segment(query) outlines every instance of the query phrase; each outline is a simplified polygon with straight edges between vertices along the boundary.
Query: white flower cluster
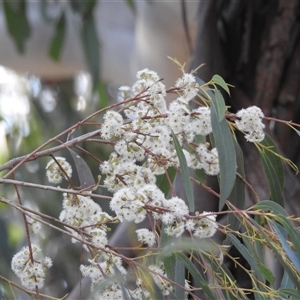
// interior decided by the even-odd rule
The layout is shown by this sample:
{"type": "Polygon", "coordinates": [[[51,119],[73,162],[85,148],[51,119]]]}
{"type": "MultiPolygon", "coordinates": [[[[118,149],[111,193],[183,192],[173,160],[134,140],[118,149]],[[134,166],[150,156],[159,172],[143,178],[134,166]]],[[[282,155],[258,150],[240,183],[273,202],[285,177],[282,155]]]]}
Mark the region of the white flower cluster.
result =
{"type": "MultiPolygon", "coordinates": [[[[103,139],[110,139],[114,144],[114,150],[107,161],[101,163],[100,168],[106,188],[114,194],[109,206],[116,214],[120,221],[124,220],[137,223],[142,222],[151,211],[149,207],[157,207],[162,209],[160,213],[156,210],[152,210],[152,216],[156,219],[161,219],[165,225],[165,230],[167,234],[177,237],[181,236],[185,230],[185,225],[189,211],[187,206],[183,200],[177,197],[167,200],[156,185],[156,175],[164,174],[169,167],[180,167],[172,136],[172,131],[175,133],[180,143],[192,143],[197,135],[206,136],[212,132],[210,113],[209,107],[201,107],[191,110],[188,102],[197,95],[199,87],[193,74],[183,74],[182,78],[178,79],[175,84],[178,94],[177,98],[171,102],[168,109],[165,99],[166,93],[165,86],[159,81],[159,77],[155,72],[145,69],[137,73],[137,82],[131,87],[120,87],[120,97],[124,100],[131,96],[133,101],[125,101],[123,111],[128,120],[125,121],[119,112],[107,111],[104,117],[104,123],[101,129],[101,135],[103,139]]],[[[219,171],[219,162],[217,150],[213,149],[209,150],[207,144],[200,144],[193,155],[185,151],[189,167],[196,169],[203,169],[208,175],[217,175],[219,171]]],[[[156,241],[154,233],[143,229],[137,232],[138,241],[152,247],[156,241]]]]}
{"type": "Polygon", "coordinates": [[[242,109],[238,111],[236,115],[237,119],[235,121],[236,124],[238,129],[242,131],[247,132],[246,133],[245,137],[247,141],[252,142],[262,142],[265,136],[264,130],[263,130],[265,126],[262,122],[262,117],[263,119],[264,115],[262,111],[259,107],[255,106],[251,106],[246,109],[242,109]]]}
{"type": "MultiPolygon", "coordinates": [[[[107,223],[111,222],[113,218],[108,214],[102,211],[101,207],[96,203],[89,197],[74,194],[70,194],[64,193],[63,209],[59,217],[59,219],[69,225],[80,228],[80,235],[77,231],[67,228],[73,235],[75,237],[83,238],[87,241],[92,243],[95,247],[100,248],[105,248],[108,242],[107,235],[108,228],[107,227],[107,223]]],[[[72,238],[73,243],[77,242],[76,238],[72,238]]],[[[85,244],[84,247],[86,249],[85,244]]]]}
{"type": "Polygon", "coordinates": [[[216,215],[211,212],[203,212],[195,219],[190,219],[186,221],[186,229],[193,233],[194,236],[201,239],[202,238],[206,238],[211,237],[216,233],[218,226],[216,222],[216,215]]]}
{"type": "Polygon", "coordinates": [[[52,158],[48,163],[46,167],[46,175],[48,179],[48,181],[55,184],[59,184],[62,180],[63,178],[67,179],[66,174],[70,179],[72,175],[72,168],[70,164],[68,163],[64,157],[55,157],[56,161],[52,158]],[[58,164],[56,162],[57,160],[58,164]]]}
{"type": "Polygon", "coordinates": [[[52,260],[48,257],[43,257],[41,249],[38,245],[33,244],[31,245],[32,253],[32,258],[30,255],[30,251],[28,246],[24,248],[12,257],[11,267],[15,274],[20,278],[22,285],[26,288],[33,291],[36,287],[40,288],[43,286],[47,270],[52,266],[52,260]]]}
{"type": "MultiPolygon", "coordinates": [[[[90,277],[92,284],[92,291],[96,285],[96,284],[100,283],[101,280],[110,278],[112,280],[112,284],[117,287],[115,284],[114,280],[117,281],[115,277],[116,272],[114,271],[116,267],[120,273],[124,276],[126,276],[127,272],[125,268],[122,265],[122,259],[119,257],[111,253],[107,253],[103,252],[101,256],[101,261],[89,260],[90,265],[80,265],[80,270],[83,277],[90,277]]],[[[111,298],[98,298],[101,299],[114,299],[111,294],[111,298]]]]}
{"type": "Polygon", "coordinates": [[[146,244],[150,247],[152,247],[156,242],[156,237],[154,232],[150,231],[149,230],[145,228],[141,228],[136,230],[137,238],[140,243],[146,244]]]}

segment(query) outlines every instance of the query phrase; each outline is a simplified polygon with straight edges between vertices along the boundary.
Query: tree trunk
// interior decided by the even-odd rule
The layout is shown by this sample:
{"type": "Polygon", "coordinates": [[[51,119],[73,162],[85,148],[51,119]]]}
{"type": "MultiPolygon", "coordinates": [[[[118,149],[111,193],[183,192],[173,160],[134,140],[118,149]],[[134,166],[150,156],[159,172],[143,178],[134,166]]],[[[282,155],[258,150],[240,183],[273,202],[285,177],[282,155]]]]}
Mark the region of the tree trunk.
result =
{"type": "MultiPolygon", "coordinates": [[[[205,63],[204,67],[199,69],[198,76],[207,81],[216,73],[224,77],[227,82],[235,86],[231,91],[231,97],[227,99],[227,103],[233,112],[251,105],[256,105],[260,107],[266,116],[287,120],[300,121],[299,114],[300,105],[299,101],[300,81],[300,24],[299,20],[300,2],[296,0],[287,1],[283,0],[273,1],[231,1],[201,1],[199,11],[198,34],[192,68],[196,68],[200,63],[205,63]]],[[[244,155],[247,180],[255,187],[261,200],[270,198],[266,178],[262,177],[263,173],[256,147],[248,143],[241,138],[241,145],[244,155]]],[[[266,126],[266,130],[274,138],[283,154],[292,160],[299,166],[299,149],[300,143],[299,136],[287,126],[279,123],[269,122],[266,126]]],[[[286,209],[293,214],[300,214],[300,205],[296,204],[300,189],[299,182],[287,165],[286,169],[285,198],[286,209]]],[[[249,205],[255,199],[250,199],[249,205]]]]}

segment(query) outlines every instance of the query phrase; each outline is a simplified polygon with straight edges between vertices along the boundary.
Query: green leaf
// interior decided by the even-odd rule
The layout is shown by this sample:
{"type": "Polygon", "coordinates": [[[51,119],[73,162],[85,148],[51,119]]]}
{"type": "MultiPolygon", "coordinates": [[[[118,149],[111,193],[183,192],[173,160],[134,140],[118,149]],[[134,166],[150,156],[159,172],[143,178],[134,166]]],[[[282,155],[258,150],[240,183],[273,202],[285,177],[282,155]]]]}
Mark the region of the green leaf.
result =
{"type": "Polygon", "coordinates": [[[96,89],[100,76],[99,72],[100,60],[100,44],[98,38],[96,27],[92,13],[86,19],[85,17],[83,24],[82,23],[81,36],[82,44],[85,58],[88,69],[93,79],[93,88],[96,89]]]}
{"type": "Polygon", "coordinates": [[[182,172],[183,182],[187,199],[187,203],[189,207],[190,212],[194,212],[195,208],[193,191],[191,182],[190,177],[189,170],[187,164],[186,159],[180,144],[174,132],[172,132],[172,134],[173,140],[177,155],[179,159],[181,171],[182,172]]]}
{"type": "Polygon", "coordinates": [[[185,254],[181,253],[178,253],[177,255],[180,260],[181,260],[185,267],[190,273],[194,280],[200,285],[203,290],[208,296],[210,300],[217,300],[215,296],[207,283],[207,280],[204,279],[202,275],[199,271],[195,266],[192,261],[191,261],[187,258],[185,254]]]}
{"type": "Polygon", "coordinates": [[[220,86],[221,87],[230,95],[230,92],[228,86],[224,80],[220,75],[214,75],[212,78],[212,80],[215,84],[220,86]]]}
{"type": "MultiPolygon", "coordinates": [[[[169,181],[166,174],[164,174],[156,176],[156,184],[160,190],[164,193],[165,197],[167,197],[171,188],[169,181]]],[[[177,173],[175,169],[173,168],[168,168],[167,173],[169,178],[171,182],[173,182],[175,178],[177,173]]]]}
{"type": "Polygon", "coordinates": [[[14,1],[4,0],[3,5],[4,3],[4,10],[8,31],[11,36],[14,40],[19,53],[24,53],[24,45],[26,40],[30,35],[30,25],[27,18],[26,11],[26,1],[24,0],[14,1]]]}
{"type": "Polygon", "coordinates": [[[185,268],[183,263],[181,259],[176,254],[175,265],[175,282],[180,285],[180,286],[175,285],[175,294],[178,299],[185,299],[185,291],[180,287],[181,285],[183,288],[185,285],[185,268]]]}
{"type": "MultiPolygon", "coordinates": [[[[300,290],[300,283],[298,279],[298,274],[295,274],[294,270],[290,267],[289,263],[286,260],[282,255],[282,250],[278,248],[278,245],[274,243],[273,239],[268,235],[267,235],[259,224],[254,220],[250,218],[248,220],[256,227],[261,236],[264,240],[264,244],[271,249],[272,252],[274,253],[275,257],[284,269],[288,274],[291,280],[295,283],[295,287],[300,290]]],[[[276,204],[275,202],[272,203],[276,204]]]]}
{"type": "Polygon", "coordinates": [[[89,167],[86,163],[82,158],[81,156],[80,156],[74,151],[69,148],[68,149],[71,154],[75,164],[78,176],[80,182],[81,188],[84,188],[89,187],[95,185],[95,181],[92,173],[89,167]]]}
{"type": "Polygon", "coordinates": [[[281,295],[282,293],[282,298],[280,299],[285,299],[296,300],[300,299],[300,291],[294,288],[292,289],[279,289],[281,295]],[[292,297],[289,297],[290,296],[292,297]]]}
{"type": "MultiPolygon", "coordinates": [[[[292,250],[287,242],[287,233],[283,228],[282,226],[271,220],[269,222],[271,226],[277,235],[279,239],[281,244],[287,255],[299,273],[300,273],[300,262],[299,258],[293,250],[292,250]]],[[[296,229],[297,228],[293,229],[296,230],[296,229]]]]}
{"type": "Polygon", "coordinates": [[[92,13],[95,6],[97,4],[97,0],[81,1],[83,0],[74,0],[70,1],[71,6],[73,10],[83,16],[86,16],[92,13]]]}
{"type": "Polygon", "coordinates": [[[109,104],[109,97],[107,92],[106,85],[101,81],[99,81],[97,85],[97,88],[99,99],[100,108],[104,108],[108,106],[109,104]]]}
{"type": "Polygon", "coordinates": [[[281,283],[280,289],[289,289],[289,288],[293,289],[294,287],[294,283],[289,276],[287,271],[285,270],[284,269],[284,274],[282,278],[281,283]]]}
{"type": "Polygon", "coordinates": [[[282,206],[284,206],[283,188],[284,186],[284,170],[282,160],[277,156],[278,152],[277,148],[274,142],[270,136],[266,134],[264,140],[260,143],[266,147],[270,147],[271,151],[266,150],[268,149],[263,149],[263,151],[260,151],[260,155],[262,163],[269,185],[271,195],[271,199],[276,202],[282,206]]]}
{"type": "Polygon", "coordinates": [[[275,280],[275,276],[273,274],[270,270],[271,269],[269,269],[262,264],[260,262],[257,266],[261,273],[268,282],[272,285],[273,285],[275,280]]]}
{"type": "MultiPolygon", "coordinates": [[[[245,184],[242,180],[242,179],[237,176],[232,190],[228,198],[228,199],[232,205],[241,209],[244,209],[245,203],[245,184]]],[[[239,145],[235,139],[233,139],[236,156],[237,166],[237,171],[244,179],[245,177],[244,162],[243,155],[242,151],[239,145]]],[[[228,213],[228,223],[231,229],[235,231],[238,231],[241,224],[241,222],[236,218],[235,214],[230,213],[229,215],[228,213]]],[[[225,245],[229,243],[229,239],[227,237],[223,243],[225,245]]]]}
{"type": "Polygon", "coordinates": [[[62,13],[56,25],[56,29],[55,34],[51,42],[49,50],[49,56],[56,61],[59,61],[60,59],[61,52],[65,37],[66,20],[65,15],[66,14],[62,13]]]}
{"type": "Polygon", "coordinates": [[[232,243],[240,253],[246,260],[248,262],[251,267],[251,268],[255,273],[257,278],[260,282],[264,282],[264,277],[263,277],[261,272],[257,265],[256,261],[254,260],[253,255],[233,234],[229,233],[227,235],[232,242],[232,243]]]}
{"type": "Polygon", "coordinates": [[[136,11],[136,8],[134,0],[126,0],[126,1],[133,13],[137,12],[136,11]]]}
{"type": "Polygon", "coordinates": [[[281,216],[288,217],[288,214],[284,208],[277,203],[269,200],[264,200],[254,204],[251,208],[251,209],[256,210],[260,210],[273,212],[277,216],[281,216]]]}
{"type": "Polygon", "coordinates": [[[221,210],[223,207],[225,202],[229,196],[233,188],[236,176],[236,160],[235,149],[232,135],[226,120],[225,117],[220,123],[216,107],[216,100],[213,96],[212,100],[211,111],[211,119],[214,139],[216,147],[218,152],[220,169],[220,176],[219,174],[220,182],[220,192],[219,209],[221,210]]]}
{"type": "Polygon", "coordinates": [[[215,94],[215,100],[217,101],[213,102],[213,103],[217,112],[218,117],[218,121],[221,122],[225,117],[226,108],[224,99],[222,95],[218,89],[216,89],[214,90],[215,94]]]}

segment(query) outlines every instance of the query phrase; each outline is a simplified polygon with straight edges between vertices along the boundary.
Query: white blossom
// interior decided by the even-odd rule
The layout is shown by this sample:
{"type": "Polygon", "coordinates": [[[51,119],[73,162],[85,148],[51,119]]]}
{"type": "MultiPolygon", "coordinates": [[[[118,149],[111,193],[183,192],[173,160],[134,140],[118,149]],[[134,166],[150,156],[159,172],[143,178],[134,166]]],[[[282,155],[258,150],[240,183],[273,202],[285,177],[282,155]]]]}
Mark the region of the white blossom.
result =
{"type": "Polygon", "coordinates": [[[212,237],[215,233],[217,230],[218,226],[216,222],[216,219],[217,215],[216,215],[211,212],[207,212],[205,211],[199,215],[199,219],[194,220],[195,224],[194,225],[193,231],[193,235],[198,238],[205,238],[212,237]]]}
{"type": "Polygon", "coordinates": [[[206,174],[211,175],[218,175],[220,171],[219,166],[219,162],[218,153],[216,148],[214,148],[210,150],[208,148],[209,144],[207,143],[205,144],[199,144],[196,149],[196,151],[198,155],[198,159],[200,163],[200,167],[204,170],[206,174]]]}
{"type": "Polygon", "coordinates": [[[112,139],[112,138],[121,136],[123,132],[122,130],[123,122],[123,118],[121,114],[115,111],[111,110],[110,110],[105,113],[104,118],[104,122],[101,127],[101,137],[104,139],[112,139]]]}
{"type": "Polygon", "coordinates": [[[70,164],[68,163],[64,157],[55,157],[55,160],[51,159],[48,163],[46,167],[46,175],[48,179],[48,181],[55,184],[59,184],[62,180],[63,178],[67,179],[68,178],[66,177],[71,178],[72,174],[72,168],[70,164]]]}
{"type": "Polygon", "coordinates": [[[22,285],[26,288],[30,290],[34,290],[36,286],[39,288],[43,287],[44,282],[47,270],[52,266],[52,262],[51,258],[47,257],[43,257],[42,252],[39,246],[33,243],[31,246],[32,251],[32,255],[33,261],[31,260],[30,251],[28,246],[24,247],[24,248],[12,257],[11,267],[14,273],[20,278],[22,285]]]}
{"type": "Polygon", "coordinates": [[[255,106],[251,106],[246,109],[242,109],[238,111],[236,115],[237,119],[235,121],[236,124],[238,129],[242,131],[246,132],[245,139],[246,137],[247,141],[254,142],[260,142],[264,139],[265,135],[264,130],[263,130],[265,126],[262,122],[262,117],[263,119],[264,115],[262,111],[259,107],[255,106]]]}
{"type": "Polygon", "coordinates": [[[140,228],[142,229],[137,229],[136,232],[138,241],[141,243],[147,244],[150,248],[151,247],[156,243],[156,237],[154,233],[145,228],[140,228]]]}
{"type": "Polygon", "coordinates": [[[198,85],[195,78],[192,74],[186,73],[184,75],[176,81],[175,86],[181,89],[181,97],[187,101],[187,102],[194,98],[197,95],[199,86],[198,85]]]}

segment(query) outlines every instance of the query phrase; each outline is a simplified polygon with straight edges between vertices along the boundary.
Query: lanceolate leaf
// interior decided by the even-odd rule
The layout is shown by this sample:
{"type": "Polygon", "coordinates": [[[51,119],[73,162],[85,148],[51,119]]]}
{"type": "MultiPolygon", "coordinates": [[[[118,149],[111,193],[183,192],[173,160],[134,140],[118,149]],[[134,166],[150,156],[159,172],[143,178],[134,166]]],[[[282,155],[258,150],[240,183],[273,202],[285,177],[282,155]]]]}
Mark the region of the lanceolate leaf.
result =
{"type": "Polygon", "coordinates": [[[133,12],[135,13],[136,9],[136,8],[134,0],[126,0],[127,3],[133,12]]]}
{"type": "Polygon", "coordinates": [[[179,299],[185,299],[185,291],[180,287],[181,286],[185,287],[185,268],[183,263],[181,259],[176,255],[175,264],[175,282],[180,285],[180,286],[176,286],[175,287],[175,294],[178,300],[179,299]]]}
{"type": "Polygon", "coordinates": [[[212,78],[212,80],[215,84],[220,86],[221,87],[230,95],[230,92],[228,86],[224,80],[220,75],[214,75],[212,78]]]}
{"type": "Polygon", "coordinates": [[[300,261],[298,256],[290,247],[287,241],[287,233],[282,226],[271,220],[269,222],[279,239],[283,248],[285,251],[287,255],[292,262],[296,269],[297,269],[298,273],[300,273],[300,261]]]}
{"type": "Polygon", "coordinates": [[[86,163],[82,158],[81,156],[80,156],[74,151],[70,149],[68,149],[70,152],[74,161],[76,168],[81,188],[84,188],[95,185],[95,181],[91,171],[87,164],[86,163]]]}
{"type": "Polygon", "coordinates": [[[178,253],[177,255],[180,260],[182,261],[184,265],[195,281],[196,283],[200,285],[204,292],[208,295],[209,299],[214,300],[216,300],[216,298],[203,276],[195,266],[192,261],[191,261],[187,258],[185,254],[181,253],[178,253]]]}
{"type": "MultiPolygon", "coordinates": [[[[229,201],[236,207],[241,208],[239,209],[244,209],[245,203],[245,184],[241,178],[237,176],[232,190],[228,198],[229,201]]],[[[239,145],[235,139],[233,139],[235,149],[237,165],[237,172],[242,178],[246,178],[245,177],[244,163],[243,154],[239,145]]],[[[236,217],[234,214],[228,214],[228,223],[231,229],[235,231],[240,229],[239,228],[241,223],[240,222],[236,217]]],[[[227,238],[224,242],[225,245],[229,241],[227,238]]]]}
{"type": "Polygon", "coordinates": [[[255,273],[255,274],[259,281],[264,282],[264,278],[261,273],[260,269],[258,268],[257,263],[254,259],[252,254],[250,252],[234,235],[230,233],[227,233],[228,236],[232,242],[232,243],[241,254],[244,257],[251,267],[251,268],[255,273]]]}
{"type": "Polygon", "coordinates": [[[7,26],[9,33],[15,41],[17,49],[20,53],[24,53],[24,44],[26,40],[30,35],[30,27],[29,23],[27,19],[26,10],[26,1],[24,0],[16,1],[4,0],[3,4],[4,6],[4,10],[7,26]]]}
{"type": "Polygon", "coordinates": [[[225,118],[219,123],[219,119],[218,112],[216,108],[216,100],[213,96],[212,100],[211,111],[211,119],[214,139],[216,147],[218,151],[220,170],[220,194],[219,209],[221,210],[223,207],[225,202],[229,196],[232,190],[235,181],[236,175],[236,160],[235,149],[234,145],[233,138],[228,125],[225,118]]]}
{"type": "Polygon", "coordinates": [[[60,17],[56,25],[56,31],[51,43],[49,50],[49,54],[55,61],[59,61],[62,48],[65,37],[65,33],[66,21],[64,12],[63,12],[60,17]]]}
{"type": "Polygon", "coordinates": [[[99,42],[95,24],[92,13],[91,13],[86,17],[85,17],[82,25],[81,36],[82,44],[84,52],[85,58],[88,68],[88,69],[92,76],[93,80],[93,86],[95,90],[100,77],[99,73],[100,63],[100,44],[99,42]]]}
{"type": "Polygon", "coordinates": [[[180,166],[182,172],[183,182],[187,199],[187,203],[189,207],[190,212],[192,212],[195,210],[194,199],[193,191],[191,182],[190,177],[189,171],[185,157],[180,144],[175,134],[172,131],[172,135],[174,144],[178,158],[179,158],[180,166]]]}
{"type": "Polygon", "coordinates": [[[277,155],[272,152],[278,153],[277,147],[274,142],[270,136],[266,134],[265,139],[261,143],[263,146],[268,147],[272,151],[268,151],[268,149],[264,149],[264,151],[260,151],[261,160],[269,185],[271,195],[271,199],[276,202],[282,206],[284,205],[283,189],[284,183],[284,170],[283,166],[282,161],[277,155]]]}
{"type": "Polygon", "coordinates": [[[212,103],[216,106],[215,107],[217,112],[218,117],[218,121],[221,122],[225,117],[226,108],[224,100],[222,95],[218,89],[215,89],[215,99],[216,101],[212,103]]]}

